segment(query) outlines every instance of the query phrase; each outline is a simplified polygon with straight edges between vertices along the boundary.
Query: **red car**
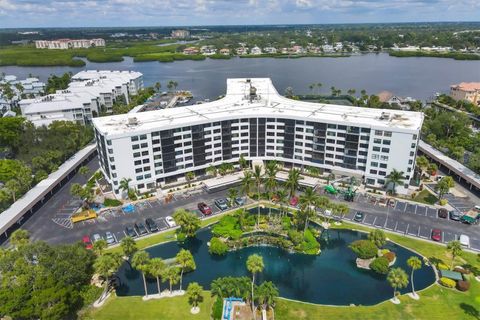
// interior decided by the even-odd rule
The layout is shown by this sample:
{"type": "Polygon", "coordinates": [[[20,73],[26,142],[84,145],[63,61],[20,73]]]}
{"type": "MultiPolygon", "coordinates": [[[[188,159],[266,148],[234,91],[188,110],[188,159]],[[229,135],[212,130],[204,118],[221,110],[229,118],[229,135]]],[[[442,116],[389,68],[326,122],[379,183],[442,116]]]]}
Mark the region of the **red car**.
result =
{"type": "Polygon", "coordinates": [[[293,207],[297,206],[299,198],[295,196],[296,197],[292,197],[289,202],[291,206],[295,206],[293,207]]]}
{"type": "Polygon", "coordinates": [[[441,230],[437,229],[433,229],[431,233],[431,239],[435,241],[440,242],[442,239],[442,234],[441,230]]]}
{"type": "Polygon", "coordinates": [[[85,235],[82,239],[82,241],[84,244],[86,249],[90,250],[94,247],[93,246],[92,242],[89,236],[85,235]]]}
{"type": "Polygon", "coordinates": [[[202,202],[200,203],[198,203],[198,208],[201,212],[202,214],[206,215],[210,215],[212,214],[212,210],[206,203],[202,202]]]}

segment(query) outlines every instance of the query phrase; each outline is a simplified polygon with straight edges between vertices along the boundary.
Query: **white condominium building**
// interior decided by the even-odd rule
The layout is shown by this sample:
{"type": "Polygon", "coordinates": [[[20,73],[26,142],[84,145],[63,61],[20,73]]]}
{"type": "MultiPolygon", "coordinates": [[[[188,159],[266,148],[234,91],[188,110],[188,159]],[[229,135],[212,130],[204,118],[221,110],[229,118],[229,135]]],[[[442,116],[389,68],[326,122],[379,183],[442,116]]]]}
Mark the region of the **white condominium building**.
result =
{"type": "Polygon", "coordinates": [[[48,125],[52,122],[57,120],[72,121],[77,121],[84,124],[90,123],[92,118],[102,112],[111,112],[114,102],[119,99],[123,99],[127,103],[129,103],[130,96],[138,94],[138,90],[143,89],[143,76],[140,72],[124,71],[99,71],[92,70],[80,72],[73,76],[72,80],[67,89],[63,90],[59,90],[54,94],[49,95],[34,99],[23,99],[19,103],[23,115],[36,126],[48,125]]]}
{"type": "Polygon", "coordinates": [[[35,41],[35,45],[37,49],[60,49],[64,50],[69,49],[85,48],[98,47],[105,47],[105,40],[101,38],[95,39],[68,39],[46,40],[39,40],[35,41]]]}
{"type": "Polygon", "coordinates": [[[333,172],[362,177],[367,184],[375,186],[384,185],[387,175],[394,169],[403,171],[408,180],[414,172],[416,151],[423,119],[423,113],[363,108],[304,102],[288,99],[278,94],[269,78],[253,79],[228,79],[226,97],[205,104],[126,115],[109,116],[93,119],[101,167],[114,190],[118,195],[120,179],[131,178],[131,186],[143,192],[176,180],[191,171],[201,176],[207,167],[227,162],[237,162],[241,154],[249,161],[276,160],[282,162],[286,167],[297,166],[312,166],[333,172]]]}

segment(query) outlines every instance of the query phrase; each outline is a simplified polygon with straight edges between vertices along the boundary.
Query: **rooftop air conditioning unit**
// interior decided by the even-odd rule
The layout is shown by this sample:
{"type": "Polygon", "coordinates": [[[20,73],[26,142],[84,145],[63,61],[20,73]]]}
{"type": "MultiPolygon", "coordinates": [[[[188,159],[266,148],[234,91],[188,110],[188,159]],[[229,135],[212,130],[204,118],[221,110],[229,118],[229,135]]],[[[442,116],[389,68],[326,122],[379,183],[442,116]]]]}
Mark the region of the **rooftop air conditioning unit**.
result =
{"type": "Polygon", "coordinates": [[[138,125],[138,121],[136,117],[131,117],[129,118],[128,119],[128,125],[133,126],[138,125]]]}

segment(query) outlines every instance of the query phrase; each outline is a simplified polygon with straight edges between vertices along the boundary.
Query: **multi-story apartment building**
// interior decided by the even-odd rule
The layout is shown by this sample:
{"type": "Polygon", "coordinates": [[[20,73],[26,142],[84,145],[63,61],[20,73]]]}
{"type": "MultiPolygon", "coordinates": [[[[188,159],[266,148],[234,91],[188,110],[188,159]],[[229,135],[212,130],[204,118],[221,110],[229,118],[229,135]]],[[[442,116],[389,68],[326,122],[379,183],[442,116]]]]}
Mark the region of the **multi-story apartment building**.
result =
{"type": "Polygon", "coordinates": [[[450,96],[454,99],[458,101],[464,100],[480,106],[480,82],[474,82],[468,83],[462,82],[462,83],[451,86],[450,91],[450,96]]]}
{"type": "Polygon", "coordinates": [[[193,171],[198,175],[203,173],[207,167],[227,162],[237,162],[241,154],[248,160],[278,160],[286,166],[312,166],[338,173],[362,177],[367,184],[375,186],[383,185],[388,174],[394,169],[403,171],[408,179],[413,175],[419,134],[423,119],[423,113],[405,111],[373,109],[304,102],[288,99],[278,94],[270,79],[228,79],[227,92],[224,98],[209,103],[135,114],[110,116],[93,119],[101,168],[116,193],[119,194],[119,183],[122,178],[132,178],[131,185],[141,191],[147,191],[184,176],[186,172],[193,171]]]}
{"type": "Polygon", "coordinates": [[[105,47],[105,40],[101,38],[95,39],[68,39],[46,40],[39,40],[35,41],[35,45],[37,49],[59,49],[63,50],[70,49],[86,48],[97,47],[105,47]]]}
{"type": "Polygon", "coordinates": [[[112,111],[113,104],[118,99],[123,98],[127,104],[131,96],[137,94],[139,90],[143,88],[143,76],[140,72],[122,71],[100,71],[92,70],[90,71],[82,71],[73,76],[68,88],[64,90],[58,90],[55,94],[51,94],[38,98],[21,100],[19,104],[23,115],[37,126],[47,125],[56,120],[77,121],[85,124],[90,123],[92,118],[102,112],[108,113],[112,111]]]}

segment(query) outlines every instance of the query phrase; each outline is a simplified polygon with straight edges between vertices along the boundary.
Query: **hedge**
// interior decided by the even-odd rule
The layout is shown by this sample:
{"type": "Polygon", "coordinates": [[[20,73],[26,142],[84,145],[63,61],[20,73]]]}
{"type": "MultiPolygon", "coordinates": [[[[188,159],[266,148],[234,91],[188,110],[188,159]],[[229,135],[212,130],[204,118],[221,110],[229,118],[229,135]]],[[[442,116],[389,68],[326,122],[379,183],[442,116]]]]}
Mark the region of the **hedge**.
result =
{"type": "Polygon", "coordinates": [[[440,277],[439,283],[444,286],[450,288],[454,288],[456,285],[456,281],[453,280],[448,278],[442,277],[441,279],[440,277]]]}

